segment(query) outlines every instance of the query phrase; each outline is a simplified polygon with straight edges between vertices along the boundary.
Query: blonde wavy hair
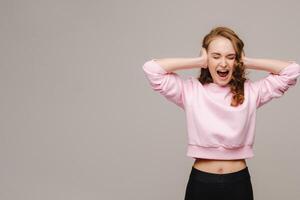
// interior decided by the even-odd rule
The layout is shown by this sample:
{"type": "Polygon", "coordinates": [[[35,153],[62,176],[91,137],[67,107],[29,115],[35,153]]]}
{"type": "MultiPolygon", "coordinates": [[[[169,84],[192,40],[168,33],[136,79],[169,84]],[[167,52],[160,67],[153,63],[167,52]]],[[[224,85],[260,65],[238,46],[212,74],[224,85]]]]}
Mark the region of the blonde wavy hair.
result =
{"type": "MultiPolygon", "coordinates": [[[[233,93],[231,104],[231,106],[236,107],[244,102],[244,82],[249,79],[246,76],[244,64],[242,61],[242,54],[244,54],[244,49],[243,51],[244,44],[243,42],[233,30],[227,27],[221,26],[212,29],[203,39],[202,43],[202,47],[206,49],[207,50],[210,43],[213,40],[217,37],[224,37],[230,40],[231,41],[234,48],[236,54],[233,72],[232,74],[232,78],[228,84],[230,85],[231,92],[233,93]]],[[[204,85],[213,82],[213,80],[208,68],[201,68],[199,77],[196,78],[204,85]]]]}

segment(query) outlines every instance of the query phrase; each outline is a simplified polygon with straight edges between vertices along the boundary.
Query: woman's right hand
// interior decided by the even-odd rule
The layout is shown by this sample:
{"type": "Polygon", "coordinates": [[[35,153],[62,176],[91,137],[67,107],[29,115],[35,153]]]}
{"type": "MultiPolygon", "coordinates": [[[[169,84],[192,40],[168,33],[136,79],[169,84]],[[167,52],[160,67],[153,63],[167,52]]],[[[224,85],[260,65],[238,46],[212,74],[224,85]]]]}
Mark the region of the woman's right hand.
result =
{"type": "Polygon", "coordinates": [[[202,61],[201,66],[201,68],[208,68],[208,58],[206,49],[202,47],[200,53],[200,57],[202,61]]]}

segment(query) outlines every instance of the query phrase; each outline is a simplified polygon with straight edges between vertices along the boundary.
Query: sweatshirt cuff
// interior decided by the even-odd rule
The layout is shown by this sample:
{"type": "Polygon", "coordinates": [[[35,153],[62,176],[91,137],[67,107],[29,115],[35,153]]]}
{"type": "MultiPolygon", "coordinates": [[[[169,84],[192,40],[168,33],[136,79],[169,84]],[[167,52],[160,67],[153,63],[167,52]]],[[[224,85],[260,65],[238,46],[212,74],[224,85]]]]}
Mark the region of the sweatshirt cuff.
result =
{"type": "Polygon", "coordinates": [[[150,60],[149,63],[152,64],[154,69],[159,72],[163,74],[167,74],[168,72],[159,64],[157,64],[159,63],[155,61],[157,60],[153,58],[153,59],[150,60]]]}
{"type": "Polygon", "coordinates": [[[279,72],[279,75],[289,75],[296,74],[300,74],[300,68],[299,64],[295,61],[288,61],[290,64],[284,68],[279,72]]]}

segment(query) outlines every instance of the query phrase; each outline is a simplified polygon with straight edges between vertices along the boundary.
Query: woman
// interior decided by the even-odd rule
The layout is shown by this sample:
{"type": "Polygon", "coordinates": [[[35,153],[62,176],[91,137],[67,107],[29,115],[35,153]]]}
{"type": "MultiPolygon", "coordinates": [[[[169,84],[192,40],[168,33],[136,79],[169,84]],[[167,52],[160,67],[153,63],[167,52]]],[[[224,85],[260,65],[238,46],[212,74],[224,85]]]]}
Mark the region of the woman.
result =
{"type": "Polygon", "coordinates": [[[185,111],[188,135],[187,156],[195,159],[185,191],[185,200],[207,199],[211,200],[215,199],[246,200],[254,199],[250,173],[245,160],[254,156],[253,149],[255,134],[255,124],[256,110],[274,98],[282,96],[290,87],[295,85],[300,74],[300,66],[294,61],[284,61],[280,60],[251,58],[245,57],[243,48],[244,44],[234,31],[227,27],[215,27],[203,38],[200,56],[195,58],[173,58],[153,59],[146,62],[142,67],[152,88],[177,105],[185,111]],[[264,70],[269,72],[268,76],[257,81],[252,81],[245,77],[245,69],[264,70]],[[190,77],[185,80],[173,71],[190,68],[200,68],[201,72],[198,78],[190,77]]]}

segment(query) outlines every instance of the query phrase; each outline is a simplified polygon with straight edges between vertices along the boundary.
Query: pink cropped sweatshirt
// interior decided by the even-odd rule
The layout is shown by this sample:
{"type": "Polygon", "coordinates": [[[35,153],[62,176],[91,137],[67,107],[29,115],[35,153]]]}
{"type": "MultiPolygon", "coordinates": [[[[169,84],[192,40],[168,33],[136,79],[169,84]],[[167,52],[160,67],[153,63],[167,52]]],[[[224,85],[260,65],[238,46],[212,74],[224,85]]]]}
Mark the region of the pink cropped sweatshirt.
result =
{"type": "Polygon", "coordinates": [[[232,95],[229,86],[221,86],[215,83],[203,84],[196,78],[191,76],[184,78],[173,72],[168,72],[161,67],[154,58],[145,62],[142,68],[146,77],[149,82],[152,89],[158,92],[162,95],[169,101],[174,103],[185,111],[185,115],[188,139],[187,150],[186,156],[196,159],[199,158],[229,160],[250,158],[254,156],[253,147],[255,136],[255,128],[256,110],[274,98],[281,97],[290,87],[295,85],[300,74],[300,66],[294,61],[290,61],[290,64],[277,74],[269,73],[267,76],[256,81],[246,80],[244,86],[244,103],[236,107],[230,106],[232,95]]]}

